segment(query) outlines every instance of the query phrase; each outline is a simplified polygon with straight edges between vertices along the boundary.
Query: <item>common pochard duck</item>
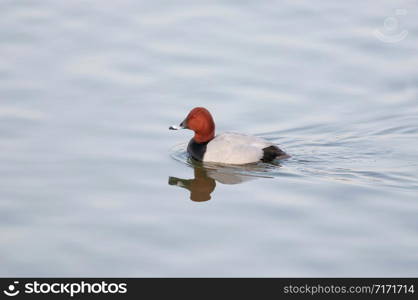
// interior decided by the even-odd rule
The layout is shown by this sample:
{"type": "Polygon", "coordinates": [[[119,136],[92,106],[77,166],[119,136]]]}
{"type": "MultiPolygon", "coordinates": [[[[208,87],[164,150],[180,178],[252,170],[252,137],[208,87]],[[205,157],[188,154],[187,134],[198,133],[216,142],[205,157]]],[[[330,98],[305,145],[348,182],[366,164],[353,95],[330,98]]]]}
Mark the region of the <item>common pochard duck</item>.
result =
{"type": "MultiPolygon", "coordinates": [[[[215,124],[211,114],[206,108],[198,107],[191,110],[187,117],[179,126],[183,129],[191,129],[195,134],[188,144],[187,150],[192,158],[199,161],[216,163],[242,165],[243,164],[255,163],[261,161],[266,162],[270,162],[278,158],[284,158],[289,156],[276,145],[268,141],[258,137],[237,133],[223,133],[215,136],[215,124]]],[[[171,126],[170,129],[175,130],[180,129],[175,126],[171,126]]]]}

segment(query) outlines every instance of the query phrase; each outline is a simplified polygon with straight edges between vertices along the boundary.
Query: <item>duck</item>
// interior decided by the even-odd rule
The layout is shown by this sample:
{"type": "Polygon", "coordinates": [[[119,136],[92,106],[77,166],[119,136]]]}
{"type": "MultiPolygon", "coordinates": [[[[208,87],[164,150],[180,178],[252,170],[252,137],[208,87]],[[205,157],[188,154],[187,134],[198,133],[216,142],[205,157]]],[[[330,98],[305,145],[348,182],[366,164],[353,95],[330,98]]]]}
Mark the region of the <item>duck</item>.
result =
{"type": "Polygon", "coordinates": [[[242,165],[260,162],[270,163],[275,160],[290,157],[276,145],[262,138],[245,134],[231,132],[227,132],[215,135],[215,124],[214,119],[208,109],[201,107],[197,107],[192,109],[184,120],[179,126],[170,126],[170,130],[186,129],[194,131],[194,135],[188,144],[187,149],[188,154],[195,160],[203,162],[224,164],[237,165],[242,165]]]}

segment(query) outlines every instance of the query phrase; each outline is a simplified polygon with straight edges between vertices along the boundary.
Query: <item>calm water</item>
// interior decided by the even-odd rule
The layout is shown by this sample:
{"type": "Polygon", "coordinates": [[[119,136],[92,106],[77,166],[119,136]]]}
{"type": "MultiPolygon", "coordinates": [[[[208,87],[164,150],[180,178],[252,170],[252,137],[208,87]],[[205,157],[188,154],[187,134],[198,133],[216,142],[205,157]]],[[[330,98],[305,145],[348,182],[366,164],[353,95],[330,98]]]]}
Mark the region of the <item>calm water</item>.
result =
{"type": "Polygon", "coordinates": [[[2,0],[0,8],[0,276],[418,276],[418,34],[417,1],[320,1],[214,1],[204,4],[193,1],[116,1],[23,1],[2,0]],[[273,165],[237,167],[202,166],[188,161],[183,150],[191,132],[168,132],[168,125],[179,123],[193,106],[205,106],[212,111],[220,131],[235,131],[259,135],[278,144],[293,157],[273,165]]]}

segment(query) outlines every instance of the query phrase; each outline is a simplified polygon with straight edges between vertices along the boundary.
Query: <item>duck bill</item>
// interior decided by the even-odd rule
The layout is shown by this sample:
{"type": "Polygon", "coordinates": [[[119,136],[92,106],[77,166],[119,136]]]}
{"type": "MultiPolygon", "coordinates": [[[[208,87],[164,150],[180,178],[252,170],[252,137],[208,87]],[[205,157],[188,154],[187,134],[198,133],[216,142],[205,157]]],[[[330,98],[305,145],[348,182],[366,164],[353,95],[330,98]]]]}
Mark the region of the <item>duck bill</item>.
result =
{"type": "Polygon", "coordinates": [[[185,120],[178,126],[173,125],[169,127],[169,130],[173,130],[188,129],[187,123],[187,119],[185,120]]]}

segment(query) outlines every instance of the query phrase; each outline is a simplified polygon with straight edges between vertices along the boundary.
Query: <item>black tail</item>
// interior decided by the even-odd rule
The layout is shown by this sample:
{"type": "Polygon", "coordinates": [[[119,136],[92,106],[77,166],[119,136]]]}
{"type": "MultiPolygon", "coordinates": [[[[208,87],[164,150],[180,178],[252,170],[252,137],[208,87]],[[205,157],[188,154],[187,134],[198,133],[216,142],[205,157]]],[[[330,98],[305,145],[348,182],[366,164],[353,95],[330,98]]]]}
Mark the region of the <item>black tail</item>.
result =
{"type": "Polygon", "coordinates": [[[264,154],[261,160],[264,162],[270,162],[279,157],[282,156],[286,157],[287,155],[286,153],[276,146],[272,145],[263,149],[264,154]]]}

